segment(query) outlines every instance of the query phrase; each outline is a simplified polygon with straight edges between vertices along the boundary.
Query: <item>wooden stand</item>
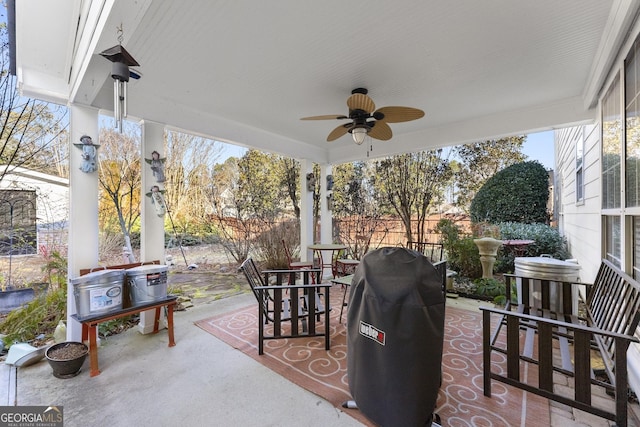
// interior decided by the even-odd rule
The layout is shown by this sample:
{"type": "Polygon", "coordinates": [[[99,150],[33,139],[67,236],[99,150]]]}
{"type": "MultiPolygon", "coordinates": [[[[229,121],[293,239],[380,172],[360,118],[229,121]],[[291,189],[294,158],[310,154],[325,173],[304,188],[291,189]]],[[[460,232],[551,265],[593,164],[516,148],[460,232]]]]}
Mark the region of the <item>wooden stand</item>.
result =
{"type": "Polygon", "coordinates": [[[98,363],[97,332],[97,328],[100,323],[138,313],[148,310],[155,309],[155,317],[153,333],[157,333],[159,330],[160,311],[162,307],[167,307],[167,327],[169,339],[169,347],[175,346],[173,323],[173,312],[177,302],[177,296],[172,295],[160,300],[126,308],[113,312],[96,315],[92,315],[80,318],[75,313],[71,317],[75,319],[82,324],[82,342],[89,340],[90,370],[90,376],[93,377],[100,374],[98,363]]]}

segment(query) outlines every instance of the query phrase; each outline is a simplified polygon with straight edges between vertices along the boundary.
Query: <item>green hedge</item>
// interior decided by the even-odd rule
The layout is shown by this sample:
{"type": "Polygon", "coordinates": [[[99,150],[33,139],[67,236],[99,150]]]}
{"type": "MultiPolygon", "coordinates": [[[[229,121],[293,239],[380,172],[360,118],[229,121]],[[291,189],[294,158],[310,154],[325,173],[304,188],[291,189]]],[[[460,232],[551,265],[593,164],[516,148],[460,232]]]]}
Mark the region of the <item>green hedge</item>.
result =
{"type": "Polygon", "coordinates": [[[548,172],[538,161],[530,161],[512,165],[500,171],[486,181],[471,202],[470,210],[471,222],[476,223],[485,222],[496,224],[503,222],[536,223],[548,223],[547,203],[549,195],[549,183],[548,172]]]}

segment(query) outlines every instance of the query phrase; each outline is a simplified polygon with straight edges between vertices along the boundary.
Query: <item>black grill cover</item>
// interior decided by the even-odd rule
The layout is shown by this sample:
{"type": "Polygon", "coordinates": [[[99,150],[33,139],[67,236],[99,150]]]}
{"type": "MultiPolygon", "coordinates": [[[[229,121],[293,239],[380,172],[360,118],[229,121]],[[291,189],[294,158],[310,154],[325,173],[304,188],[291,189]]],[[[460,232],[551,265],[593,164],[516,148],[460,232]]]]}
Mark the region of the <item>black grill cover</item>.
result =
{"type": "Polygon", "coordinates": [[[441,381],[441,367],[444,329],[445,299],[440,275],[426,257],[417,252],[397,247],[386,247],[367,253],[357,268],[351,285],[347,321],[348,349],[347,356],[348,378],[351,393],[360,411],[372,421],[382,426],[421,426],[430,425],[431,415],[434,410],[441,381]]]}

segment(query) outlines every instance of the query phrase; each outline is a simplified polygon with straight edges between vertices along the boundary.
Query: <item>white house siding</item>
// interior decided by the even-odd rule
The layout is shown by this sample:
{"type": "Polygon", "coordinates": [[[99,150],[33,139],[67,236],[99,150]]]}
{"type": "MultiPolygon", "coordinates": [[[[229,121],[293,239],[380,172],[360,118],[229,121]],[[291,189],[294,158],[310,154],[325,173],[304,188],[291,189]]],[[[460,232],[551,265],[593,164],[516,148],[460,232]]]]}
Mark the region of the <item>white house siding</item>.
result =
{"type": "MultiPolygon", "coordinates": [[[[585,127],[585,204],[575,203],[575,149],[580,127],[568,128],[555,132],[557,177],[556,182],[557,188],[561,188],[561,202],[558,207],[560,228],[569,243],[572,254],[579,262],[582,267],[581,277],[584,282],[593,281],[603,252],[602,224],[601,217],[602,195],[601,167],[600,163],[601,144],[600,113],[596,125],[585,127]]],[[[634,41],[640,35],[640,20],[630,32],[620,51],[601,93],[606,93],[612,78],[624,68],[624,59],[628,54],[634,41]]],[[[637,394],[640,394],[640,344],[631,344],[627,354],[628,359],[627,363],[630,388],[637,394]]],[[[628,257],[623,253],[627,249],[623,243],[622,252],[622,262],[626,264],[628,257]]],[[[623,235],[630,232],[623,226],[623,235]]],[[[636,331],[636,336],[640,338],[640,331],[636,331]]],[[[623,241],[629,236],[624,235],[623,241]]]]}
{"type": "MultiPolygon", "coordinates": [[[[0,190],[31,190],[36,192],[36,210],[38,234],[38,252],[49,252],[56,250],[66,254],[67,238],[67,228],[69,215],[68,202],[69,187],[68,179],[42,173],[19,167],[10,167],[0,182],[0,190]]],[[[0,172],[6,168],[3,164],[0,168],[0,172]]]]}
{"type": "Polygon", "coordinates": [[[558,215],[558,226],[561,233],[567,240],[570,253],[572,257],[577,259],[581,267],[580,277],[583,282],[588,283],[594,281],[601,259],[601,226],[600,211],[601,207],[600,170],[600,127],[598,123],[594,125],[579,126],[555,131],[556,163],[555,178],[558,197],[556,204],[558,215]],[[584,200],[576,203],[576,144],[584,139],[584,163],[583,167],[584,181],[584,200]]]}

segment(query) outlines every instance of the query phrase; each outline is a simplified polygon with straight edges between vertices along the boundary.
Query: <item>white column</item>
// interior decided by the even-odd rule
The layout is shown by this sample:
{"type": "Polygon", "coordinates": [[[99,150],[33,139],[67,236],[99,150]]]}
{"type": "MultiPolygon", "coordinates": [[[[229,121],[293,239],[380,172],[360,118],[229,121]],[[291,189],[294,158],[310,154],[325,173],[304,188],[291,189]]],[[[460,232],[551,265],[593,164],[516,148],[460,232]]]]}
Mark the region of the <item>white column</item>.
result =
{"type": "Polygon", "coordinates": [[[329,193],[327,190],[327,182],[326,177],[332,173],[332,165],[320,165],[320,205],[321,227],[321,243],[326,243],[328,244],[333,243],[332,212],[328,208],[328,202],[327,197],[329,193]]]}
{"type": "MultiPolygon", "coordinates": [[[[80,138],[84,135],[90,136],[94,144],[99,144],[98,110],[78,105],[70,105],[69,190],[68,278],[73,279],[79,277],[79,269],[96,267],[99,261],[98,242],[99,231],[98,218],[98,171],[87,173],[81,171],[82,157],[82,151],[73,144],[80,144],[80,138]]],[[[73,287],[70,280],[67,287],[67,341],[81,341],[81,324],[70,317],[77,312],[73,287]]]]}
{"type": "Polygon", "coordinates": [[[301,187],[300,201],[300,257],[302,261],[313,260],[313,255],[311,251],[307,249],[309,245],[314,243],[313,238],[313,192],[307,191],[307,174],[313,172],[313,163],[308,160],[304,159],[300,161],[300,189],[301,187]]]}
{"type": "MultiPolygon", "coordinates": [[[[151,159],[151,154],[154,150],[161,154],[160,158],[165,158],[164,149],[164,124],[142,121],[141,161],[142,168],[141,209],[141,249],[140,262],[147,262],[159,259],[162,265],[165,261],[165,249],[164,218],[157,215],[150,198],[146,195],[154,185],[158,185],[161,190],[165,188],[163,183],[156,182],[149,164],[143,159],[151,159]]],[[[138,327],[140,332],[144,334],[153,332],[154,326],[154,310],[149,310],[141,313],[138,327]]]]}

